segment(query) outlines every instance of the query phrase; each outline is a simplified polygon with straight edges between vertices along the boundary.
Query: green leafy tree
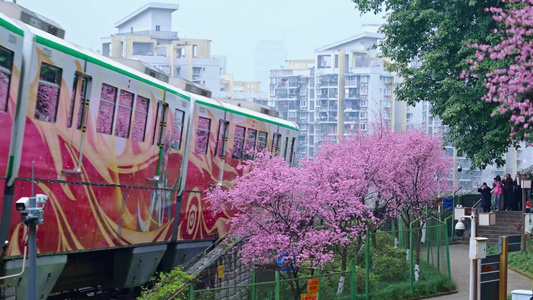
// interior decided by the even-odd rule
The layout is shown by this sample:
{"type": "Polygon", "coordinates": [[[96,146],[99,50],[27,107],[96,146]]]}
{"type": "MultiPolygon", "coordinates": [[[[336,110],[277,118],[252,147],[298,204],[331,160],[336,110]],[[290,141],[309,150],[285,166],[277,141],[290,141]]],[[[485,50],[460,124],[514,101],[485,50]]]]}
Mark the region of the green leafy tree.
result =
{"type": "MultiPolygon", "coordinates": [[[[512,125],[509,121],[510,115],[495,114],[498,104],[485,102],[480,99],[488,92],[483,84],[483,76],[466,80],[460,78],[462,72],[470,67],[467,61],[473,57],[474,50],[468,47],[466,43],[478,43],[489,44],[499,38],[492,30],[498,27],[491,14],[486,12],[485,8],[499,5],[501,1],[493,0],[438,0],[434,1],[408,0],[352,0],[362,13],[387,11],[387,21],[381,28],[386,37],[380,46],[384,56],[392,58],[392,62],[388,67],[390,71],[395,72],[404,79],[397,87],[397,99],[413,104],[420,101],[428,101],[431,105],[433,114],[440,117],[444,125],[450,126],[445,138],[458,149],[459,155],[465,154],[472,162],[475,167],[483,167],[491,163],[504,164],[502,156],[510,146],[517,146],[517,142],[509,139],[512,125]]],[[[480,67],[490,71],[505,64],[505,61],[491,61],[480,67]]]]}
{"type": "Polygon", "coordinates": [[[183,299],[187,299],[186,293],[187,291],[186,287],[189,282],[194,279],[194,276],[188,274],[183,271],[178,267],[177,267],[169,273],[165,273],[161,272],[158,277],[153,279],[153,285],[147,288],[144,288],[138,300],[152,300],[169,299],[171,298],[177,300],[183,299]]]}

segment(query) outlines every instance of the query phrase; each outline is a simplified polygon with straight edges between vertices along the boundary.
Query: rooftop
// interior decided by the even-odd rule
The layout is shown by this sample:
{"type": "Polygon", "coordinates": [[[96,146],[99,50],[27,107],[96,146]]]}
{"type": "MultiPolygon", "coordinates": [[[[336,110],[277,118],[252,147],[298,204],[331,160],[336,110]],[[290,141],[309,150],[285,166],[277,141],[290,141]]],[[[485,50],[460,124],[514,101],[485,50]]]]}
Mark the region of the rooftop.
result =
{"type": "Polygon", "coordinates": [[[115,23],[115,27],[119,27],[120,26],[131,19],[140,14],[146,10],[151,9],[165,9],[171,11],[169,12],[173,12],[179,9],[179,4],[163,3],[150,2],[136,10],[131,13],[117,22],[115,23]]]}

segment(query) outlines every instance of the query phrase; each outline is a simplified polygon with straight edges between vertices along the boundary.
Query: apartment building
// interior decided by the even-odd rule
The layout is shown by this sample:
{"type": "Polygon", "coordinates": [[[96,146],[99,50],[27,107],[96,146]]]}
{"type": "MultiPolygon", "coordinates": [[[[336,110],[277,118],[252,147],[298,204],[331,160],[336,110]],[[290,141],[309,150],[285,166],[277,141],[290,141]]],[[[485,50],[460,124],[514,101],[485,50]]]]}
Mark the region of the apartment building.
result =
{"type": "Polygon", "coordinates": [[[139,60],[149,64],[161,70],[171,77],[177,77],[189,80],[196,84],[205,86],[211,91],[213,96],[220,96],[222,85],[219,77],[227,72],[227,60],[225,56],[211,56],[211,40],[203,39],[184,39],[178,37],[178,32],[172,30],[172,13],[179,9],[179,5],[166,3],[155,3],[151,2],[141,7],[115,23],[118,33],[102,38],[102,55],[114,58],[122,58],[139,60]]]}
{"type": "Polygon", "coordinates": [[[223,99],[229,99],[256,103],[261,105],[266,106],[274,107],[274,104],[270,102],[268,97],[268,93],[261,92],[260,86],[260,82],[256,81],[242,81],[234,80],[233,74],[226,74],[221,76],[221,82],[222,86],[220,98],[223,99]]]}
{"type": "Polygon", "coordinates": [[[372,47],[384,36],[377,31],[378,25],[367,25],[360,34],[315,50],[315,58],[311,60],[293,61],[289,60],[284,68],[270,71],[270,96],[282,118],[299,123],[300,131],[298,152],[312,156],[318,142],[324,138],[335,140],[342,135],[347,135],[352,132],[369,130],[372,122],[382,122],[396,130],[410,128],[422,123],[418,117],[422,106],[410,107],[395,101],[394,86],[401,79],[384,69],[386,60],[380,57],[380,53],[372,47]]]}

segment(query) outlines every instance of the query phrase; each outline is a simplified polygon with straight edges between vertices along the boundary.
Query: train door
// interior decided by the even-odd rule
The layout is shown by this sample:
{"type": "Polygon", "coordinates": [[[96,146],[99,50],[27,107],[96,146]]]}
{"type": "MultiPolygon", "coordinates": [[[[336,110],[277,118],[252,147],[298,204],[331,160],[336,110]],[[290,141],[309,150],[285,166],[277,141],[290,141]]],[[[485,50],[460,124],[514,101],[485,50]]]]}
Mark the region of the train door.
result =
{"type": "Polygon", "coordinates": [[[64,161],[64,168],[61,173],[68,174],[81,174],[81,169],[83,157],[83,151],[86,135],[87,121],[87,117],[89,109],[89,98],[92,79],[89,75],[79,72],[75,73],[72,91],[71,102],[69,106],[69,113],[67,119],[67,126],[71,131],[71,139],[74,145],[78,145],[78,154],[75,161],[64,161]]]}

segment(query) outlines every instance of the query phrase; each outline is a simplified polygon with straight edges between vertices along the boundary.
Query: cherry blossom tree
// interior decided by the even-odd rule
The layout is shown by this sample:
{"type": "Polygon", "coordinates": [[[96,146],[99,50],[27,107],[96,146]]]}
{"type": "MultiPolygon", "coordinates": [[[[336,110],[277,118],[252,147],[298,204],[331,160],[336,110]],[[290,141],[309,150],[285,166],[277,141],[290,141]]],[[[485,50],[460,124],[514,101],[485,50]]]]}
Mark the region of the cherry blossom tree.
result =
{"type": "Polygon", "coordinates": [[[302,162],[303,167],[306,171],[307,179],[312,186],[316,188],[311,200],[321,204],[320,216],[325,227],[332,228],[341,237],[334,246],[335,251],[341,256],[341,268],[346,271],[349,245],[359,250],[359,244],[366,241],[359,238],[367,229],[377,228],[383,220],[375,217],[384,217],[378,213],[381,207],[377,196],[379,192],[376,187],[376,182],[381,182],[380,177],[387,176],[386,170],[386,163],[383,141],[378,133],[370,134],[358,132],[344,139],[339,143],[325,141],[321,145],[319,153],[311,160],[302,162]]]}
{"type": "MultiPolygon", "coordinates": [[[[420,252],[420,244],[419,229],[428,218],[436,199],[441,191],[451,190],[448,179],[451,173],[453,164],[451,157],[445,155],[442,144],[442,137],[438,135],[429,135],[424,132],[415,130],[396,132],[389,137],[394,143],[395,147],[391,149],[388,159],[389,164],[388,169],[391,173],[386,188],[382,187],[391,199],[387,211],[390,216],[400,218],[408,229],[413,221],[414,231],[415,270],[419,270],[420,252]]],[[[418,278],[417,271],[414,276],[418,278]]]]}
{"type": "MultiPolygon", "coordinates": [[[[334,258],[331,246],[341,238],[335,230],[315,223],[322,210],[320,204],[309,199],[310,194],[316,193],[315,188],[307,184],[305,170],[300,168],[292,168],[280,157],[271,157],[267,152],[257,153],[255,160],[245,161],[241,167],[245,173],[234,181],[234,188],[227,190],[223,190],[219,187],[208,193],[207,199],[213,207],[219,210],[229,210],[234,212],[234,216],[229,222],[232,237],[243,238],[245,243],[240,251],[241,260],[245,263],[274,264],[279,257],[283,257],[284,268],[288,269],[290,277],[297,278],[299,269],[302,265],[314,267],[325,264],[334,258]]],[[[299,281],[292,281],[294,295],[298,297],[304,287],[299,281]]]]}
{"type": "MultiPolygon", "coordinates": [[[[482,44],[469,44],[470,47],[476,49],[475,58],[469,61],[474,76],[479,76],[485,69],[481,64],[485,61],[487,65],[494,61],[495,69],[485,74],[481,74],[484,78],[484,82],[488,92],[482,99],[488,102],[495,102],[500,103],[498,109],[501,114],[510,113],[514,127],[511,134],[511,138],[532,142],[533,110],[533,37],[533,0],[502,0],[503,7],[492,7],[484,10],[493,13],[493,19],[502,24],[502,30],[494,29],[493,33],[498,35],[500,40],[492,45],[482,44]]],[[[466,72],[462,75],[471,75],[466,72]]]]}
{"type": "MultiPolygon", "coordinates": [[[[298,276],[299,267],[303,265],[317,267],[333,260],[335,251],[342,257],[342,268],[346,269],[348,247],[365,242],[360,236],[368,229],[374,230],[388,218],[400,218],[407,226],[417,218],[425,217],[425,209],[432,206],[439,192],[448,189],[447,180],[451,169],[451,159],[444,154],[441,136],[431,136],[419,131],[395,132],[384,129],[366,133],[357,133],[337,143],[326,142],[322,144],[320,152],[311,160],[302,161],[299,168],[290,168],[281,157],[273,157],[264,152],[257,155],[255,160],[245,161],[243,175],[234,181],[234,188],[227,190],[217,188],[209,193],[207,199],[217,209],[235,211],[234,216],[230,221],[231,236],[244,239],[245,243],[240,252],[243,262],[253,262],[263,264],[271,264],[282,255],[294,278],[298,276]]],[[[293,290],[297,296],[303,287],[297,285],[293,290]]]]}

